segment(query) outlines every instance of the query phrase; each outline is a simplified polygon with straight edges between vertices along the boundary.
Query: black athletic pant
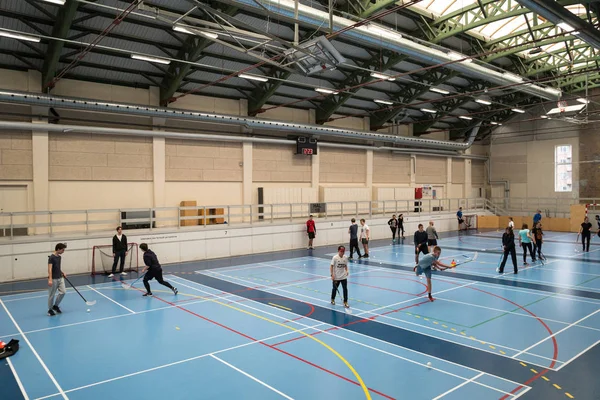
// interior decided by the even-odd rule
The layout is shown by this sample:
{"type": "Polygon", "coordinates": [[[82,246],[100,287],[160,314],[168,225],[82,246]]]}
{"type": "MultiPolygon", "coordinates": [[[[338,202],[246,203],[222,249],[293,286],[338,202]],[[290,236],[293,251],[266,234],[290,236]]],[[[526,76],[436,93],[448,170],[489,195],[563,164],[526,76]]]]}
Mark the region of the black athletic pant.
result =
{"type": "Polygon", "coordinates": [[[541,259],[542,257],[542,241],[541,239],[534,241],[534,249],[533,253],[535,254],[537,250],[538,257],[541,259]]]}
{"type": "Polygon", "coordinates": [[[331,299],[335,301],[337,291],[340,284],[341,283],[343,290],[343,301],[346,302],[348,301],[347,278],[342,280],[335,280],[333,281],[333,285],[331,299]]]}
{"type": "Polygon", "coordinates": [[[350,250],[350,258],[354,257],[353,256],[354,249],[356,249],[356,250],[358,257],[361,257],[360,249],[359,248],[358,240],[357,238],[355,239],[350,239],[350,246],[349,244],[350,250]]]}
{"type": "Polygon", "coordinates": [[[157,268],[159,269],[151,269],[147,271],[145,277],[144,275],[143,283],[146,289],[147,293],[151,293],[149,282],[151,280],[154,278],[161,284],[171,289],[172,290],[174,289],[172,285],[168,282],[163,279],[162,272],[162,268],[157,268]]]}
{"type": "Polygon", "coordinates": [[[392,232],[392,237],[394,241],[395,239],[397,229],[396,227],[390,227],[390,228],[392,232]]]}
{"type": "Polygon", "coordinates": [[[398,226],[398,235],[400,238],[400,233],[401,231],[401,236],[404,237],[405,229],[404,231],[403,223],[400,223],[398,226]]]}
{"type": "Polygon", "coordinates": [[[529,253],[531,257],[533,262],[536,260],[535,255],[533,252],[533,250],[532,243],[522,243],[523,253],[523,260],[525,264],[526,262],[527,251],[529,251],[529,253]]]}
{"type": "Polygon", "coordinates": [[[119,261],[120,258],[120,272],[122,273],[124,269],[125,258],[126,256],[126,251],[120,251],[115,253],[114,260],[112,268],[112,274],[115,274],[118,261],[119,261]]]}
{"type": "Polygon", "coordinates": [[[499,272],[502,273],[504,272],[504,268],[508,258],[509,254],[510,254],[512,261],[514,269],[514,272],[517,273],[518,271],[517,263],[517,259],[515,247],[511,247],[511,248],[504,250],[504,254],[502,262],[499,269],[499,272]]]}
{"type": "Polygon", "coordinates": [[[591,237],[591,233],[587,233],[582,234],[582,247],[583,247],[582,251],[587,252],[589,252],[590,243],[591,237]],[[587,241],[587,246],[586,244],[587,241]]]}

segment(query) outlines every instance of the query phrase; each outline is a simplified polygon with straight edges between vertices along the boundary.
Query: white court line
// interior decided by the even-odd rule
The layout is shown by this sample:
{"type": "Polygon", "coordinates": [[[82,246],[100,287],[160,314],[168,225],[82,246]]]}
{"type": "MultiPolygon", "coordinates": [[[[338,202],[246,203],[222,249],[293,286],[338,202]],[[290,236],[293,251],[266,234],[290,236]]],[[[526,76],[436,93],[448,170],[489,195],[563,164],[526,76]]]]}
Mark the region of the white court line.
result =
{"type": "Polygon", "coordinates": [[[557,369],[557,371],[561,370],[561,369],[569,364],[573,361],[581,356],[594,347],[600,343],[600,340],[591,345],[587,348],[583,350],[579,353],[567,361],[557,369]]]}
{"type": "Polygon", "coordinates": [[[600,309],[586,316],[562,329],[557,332],[550,335],[536,343],[510,358],[514,358],[517,357],[521,354],[539,345],[547,340],[552,338],[578,324],[584,320],[600,312],[600,309]]]}
{"type": "MultiPolygon", "coordinates": [[[[423,367],[426,365],[416,361],[369,345],[365,343],[359,342],[321,329],[317,329],[317,327],[325,325],[329,326],[333,328],[342,329],[353,334],[383,343],[423,356],[428,357],[466,369],[484,374],[514,384],[519,385],[519,383],[500,377],[480,371],[475,369],[433,356],[427,355],[411,349],[407,348],[369,336],[363,334],[358,332],[348,330],[343,327],[338,327],[327,323],[321,322],[310,317],[305,317],[320,323],[311,327],[298,321],[289,321],[295,324],[304,327],[301,331],[308,329],[312,329],[318,332],[344,340],[388,355],[423,367]]],[[[288,320],[288,318],[250,306],[247,302],[238,304],[244,308],[248,308],[267,315],[284,320],[288,320]]],[[[466,380],[467,378],[451,373],[441,369],[430,368],[437,371],[460,379],[466,380]]],[[[484,384],[477,382],[473,383],[490,388],[504,394],[508,393],[496,388],[490,387],[484,384]]],[[[182,278],[180,279],[203,287],[207,286],[182,278]]],[[[299,315],[291,311],[276,309],[287,314],[299,315]]],[[[203,293],[201,289],[196,288],[180,283],[182,285],[203,293]]],[[[251,299],[250,302],[258,304],[264,304],[251,299]]],[[[244,299],[241,296],[236,296],[244,299]]]]}
{"type": "Polygon", "coordinates": [[[29,400],[29,398],[24,387],[9,357],[9,358],[6,358],[6,359],[11,370],[14,376],[20,390],[24,398],[24,400],[29,400]]]}
{"type": "Polygon", "coordinates": [[[481,373],[462,383],[434,398],[433,400],[438,400],[464,386],[472,382],[480,377],[484,375],[484,373],[481,373]]]}
{"type": "Polygon", "coordinates": [[[8,309],[1,298],[0,303],[11,320],[39,362],[57,389],[59,393],[64,399],[69,399],[65,393],[37,352],[21,328],[17,323],[8,309]]]}
{"type": "Polygon", "coordinates": [[[133,314],[137,313],[136,312],[121,304],[115,300],[109,297],[104,294],[93,288],[88,285],[87,287],[91,290],[97,293],[103,297],[107,299],[113,303],[124,309],[133,314]]]}
{"type": "MultiPolygon", "coordinates": [[[[35,299],[40,298],[48,297],[48,291],[37,290],[35,291],[30,292],[33,293],[45,293],[39,295],[27,297],[11,299],[5,299],[5,297],[13,296],[22,295],[22,293],[20,294],[6,295],[2,296],[1,297],[5,303],[13,302],[23,300],[35,299]]],[[[66,292],[69,293],[76,293],[74,289],[68,288],[67,288],[66,292]]],[[[90,291],[87,289],[83,289],[79,291],[81,292],[85,292],[90,291]]]]}
{"type": "MultiPolygon", "coordinates": [[[[290,331],[283,334],[276,335],[255,341],[252,341],[220,350],[200,355],[182,360],[139,371],[133,373],[127,374],[82,386],[67,390],[66,393],[69,393],[108,383],[123,379],[166,368],[168,367],[185,363],[210,356],[214,354],[218,354],[237,349],[271,340],[288,335],[290,335],[295,332],[290,331]]],[[[41,400],[57,396],[58,392],[54,394],[38,398],[35,400],[41,400]]]]}
{"type": "MultiPolygon", "coordinates": [[[[412,301],[422,299],[422,297],[416,297],[411,299],[369,311],[362,310],[354,307],[353,308],[361,313],[354,315],[357,317],[367,314],[372,314],[378,317],[400,322],[407,325],[413,325],[425,329],[430,330],[444,334],[461,338],[466,337],[454,333],[391,317],[387,315],[381,315],[372,311],[387,308],[392,308],[398,305],[412,301]]],[[[492,354],[497,355],[499,354],[483,348],[472,346],[468,344],[451,340],[405,327],[400,327],[397,325],[387,323],[380,320],[379,323],[427,336],[492,354]]],[[[291,294],[324,303],[329,303],[328,301],[297,293],[288,291],[274,286],[271,290],[276,290],[287,294],[290,298],[301,301],[293,296],[288,295],[291,294]]],[[[507,346],[487,341],[485,343],[517,353],[519,350],[507,346]]],[[[555,361],[560,363],[560,361],[551,359],[534,353],[528,353],[526,354],[546,361],[555,361]]],[[[450,288],[443,291],[437,292],[440,293],[455,290],[462,287],[476,283],[474,282],[469,284],[450,288]]],[[[251,283],[240,278],[230,277],[226,275],[218,274],[225,277],[239,280],[244,283],[251,283]]],[[[547,368],[534,363],[527,360],[519,360],[520,361],[525,361],[540,368],[547,368]]],[[[226,279],[221,279],[227,282],[236,283],[226,279]]],[[[508,354],[499,356],[509,358],[508,354]]],[[[197,283],[195,284],[202,285],[197,283]]]]}
{"type": "Polygon", "coordinates": [[[271,390],[276,393],[285,398],[290,400],[294,400],[293,399],[282,392],[276,389],[255,377],[248,373],[238,368],[216,356],[211,354],[212,355],[209,356],[218,361],[240,373],[271,390]]]}

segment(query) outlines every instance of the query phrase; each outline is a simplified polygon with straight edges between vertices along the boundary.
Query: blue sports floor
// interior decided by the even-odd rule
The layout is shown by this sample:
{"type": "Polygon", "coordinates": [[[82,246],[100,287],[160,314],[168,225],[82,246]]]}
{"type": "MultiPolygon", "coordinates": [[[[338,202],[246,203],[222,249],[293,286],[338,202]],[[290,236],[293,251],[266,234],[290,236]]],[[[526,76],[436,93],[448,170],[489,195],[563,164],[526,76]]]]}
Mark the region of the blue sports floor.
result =
{"type": "Polygon", "coordinates": [[[533,264],[513,276],[510,261],[503,276],[496,272],[500,255],[500,232],[474,232],[467,235],[444,237],[439,242],[447,259],[478,253],[478,258],[451,271],[433,273],[433,303],[427,300],[425,282],[413,275],[414,251],[410,238],[394,246],[388,241],[372,242],[369,260],[354,261],[350,266],[349,289],[351,310],[346,313],[339,298],[335,307],[330,305],[329,261],[336,249],[332,247],[165,266],[165,278],[180,290],[179,296],[152,281],[154,298],[142,298],[142,285],[127,289],[105,277],[71,277],[86,298],[98,301],[91,309],[70,289],[61,306],[63,314],[51,318],[46,315],[44,281],[0,285],[0,340],[18,339],[22,348],[15,356],[0,361],[0,399],[39,399],[277,399],[600,399],[600,384],[596,373],[600,365],[600,246],[593,242],[589,254],[574,245],[574,235],[548,232],[543,248],[547,261],[533,264]]]}

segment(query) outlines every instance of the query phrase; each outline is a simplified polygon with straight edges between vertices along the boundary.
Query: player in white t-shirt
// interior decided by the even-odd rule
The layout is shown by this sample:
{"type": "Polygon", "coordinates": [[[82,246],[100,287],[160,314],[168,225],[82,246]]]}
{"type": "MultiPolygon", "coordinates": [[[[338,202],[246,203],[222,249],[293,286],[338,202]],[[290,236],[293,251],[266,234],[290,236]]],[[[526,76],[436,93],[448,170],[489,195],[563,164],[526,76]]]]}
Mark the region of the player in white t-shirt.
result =
{"type": "Polygon", "coordinates": [[[343,290],[343,299],[345,308],[349,308],[348,301],[347,278],[349,274],[348,271],[348,257],[344,255],[345,251],[345,246],[338,246],[338,254],[333,257],[330,266],[330,272],[333,285],[331,297],[331,304],[335,306],[335,299],[340,283],[341,283],[343,290]]]}
{"type": "Polygon", "coordinates": [[[368,258],[369,256],[369,243],[368,245],[370,238],[370,230],[367,224],[366,223],[365,219],[361,219],[360,222],[360,235],[359,239],[362,244],[363,244],[364,252],[363,258],[368,258]]]}

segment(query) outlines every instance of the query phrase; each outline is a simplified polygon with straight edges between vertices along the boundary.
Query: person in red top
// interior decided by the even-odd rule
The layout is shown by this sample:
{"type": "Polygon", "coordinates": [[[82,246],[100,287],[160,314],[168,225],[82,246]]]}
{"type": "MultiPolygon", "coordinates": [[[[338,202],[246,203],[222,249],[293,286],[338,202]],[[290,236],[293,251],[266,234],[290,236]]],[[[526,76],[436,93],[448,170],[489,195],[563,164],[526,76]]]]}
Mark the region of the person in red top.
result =
{"type": "Polygon", "coordinates": [[[314,249],[313,244],[313,239],[315,238],[316,234],[316,228],[315,223],[313,219],[313,215],[310,215],[308,220],[306,223],[307,230],[307,234],[309,239],[308,244],[308,249],[314,249]]]}

